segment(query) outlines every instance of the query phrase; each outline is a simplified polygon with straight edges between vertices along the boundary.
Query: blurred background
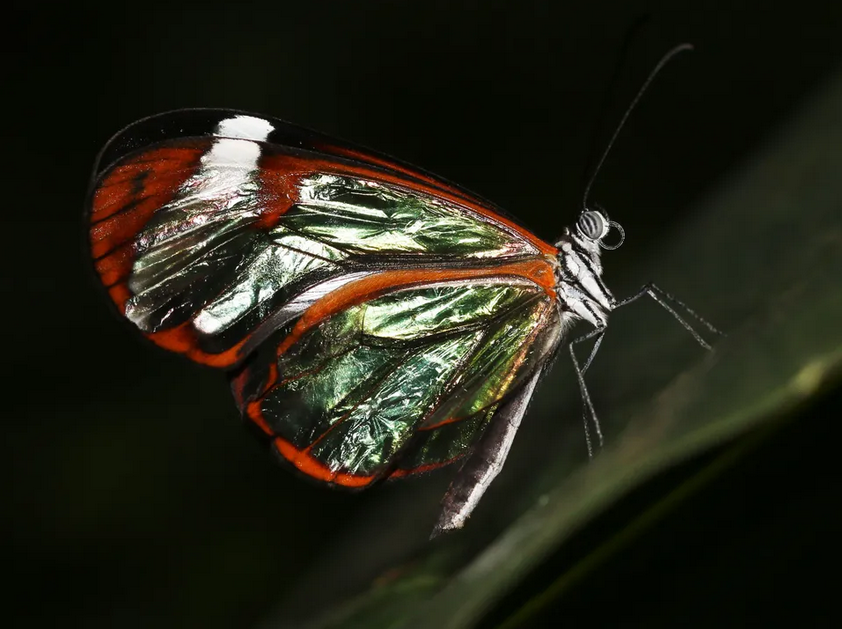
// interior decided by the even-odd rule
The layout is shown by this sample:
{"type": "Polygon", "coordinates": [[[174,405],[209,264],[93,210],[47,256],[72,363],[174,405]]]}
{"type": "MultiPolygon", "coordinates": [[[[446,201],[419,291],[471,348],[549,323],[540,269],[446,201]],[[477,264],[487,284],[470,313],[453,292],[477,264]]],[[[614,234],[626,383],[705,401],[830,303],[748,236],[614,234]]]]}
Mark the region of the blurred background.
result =
{"type": "MultiPolygon", "coordinates": [[[[43,623],[90,627],[245,627],[288,613],[291,624],[364,587],[401,554],[422,550],[449,473],[356,495],[327,491],[283,472],[241,426],[224,377],[144,344],[111,312],[89,272],[81,215],[94,156],[113,133],[142,116],[186,106],[223,106],[265,113],[378,149],[424,167],[497,202],[548,241],[576,217],[585,175],[647,74],[666,50],[687,40],[697,47],[668,65],[635,111],[594,187],[593,198],[626,227],[627,243],[606,262],[608,284],[632,287],[652,278],[628,277],[628,271],[686,218],[687,212],[751,157],[842,61],[842,4],[810,1],[753,7],[746,3],[624,2],[263,3],[202,10],[153,10],[137,3],[115,11],[6,12],[4,155],[6,179],[2,269],[5,417],[9,494],[4,522],[12,598],[7,615],[27,626],[43,623]]],[[[740,573],[741,589],[724,574],[706,571],[703,530],[724,526],[718,518],[742,508],[745,531],[734,530],[728,555],[743,552],[745,539],[765,539],[761,547],[799,570],[811,569],[796,559],[826,553],[839,517],[819,511],[829,537],[814,532],[811,546],[786,546],[805,536],[795,522],[769,534],[758,502],[790,500],[786,489],[765,497],[763,467],[785,459],[795,495],[804,482],[831,484],[834,441],[827,423],[816,420],[802,433],[787,435],[791,447],[763,455],[692,511],[671,522],[612,573],[571,594],[564,618],[597,619],[655,589],[667,588],[685,574],[694,607],[771,605],[775,600],[765,586],[751,590],[756,573],[740,573]]],[[[515,447],[515,470],[555,453],[550,436],[560,422],[568,423],[576,456],[583,456],[578,410],[562,418],[544,393],[515,447]]],[[[671,483],[668,474],[600,523],[614,527],[671,483]]],[[[831,395],[807,414],[838,418],[838,400],[831,395]]],[[[640,382],[616,374],[616,396],[640,382]]],[[[703,311],[689,285],[671,288],[703,311]]],[[[679,610],[651,612],[667,624],[683,613],[679,610]]],[[[492,533],[509,516],[487,515],[492,533]]],[[[580,541],[585,548],[601,535],[598,528],[580,541]]],[[[518,490],[501,478],[500,497],[518,490]]],[[[670,367],[651,377],[667,381],[670,367]]]]}

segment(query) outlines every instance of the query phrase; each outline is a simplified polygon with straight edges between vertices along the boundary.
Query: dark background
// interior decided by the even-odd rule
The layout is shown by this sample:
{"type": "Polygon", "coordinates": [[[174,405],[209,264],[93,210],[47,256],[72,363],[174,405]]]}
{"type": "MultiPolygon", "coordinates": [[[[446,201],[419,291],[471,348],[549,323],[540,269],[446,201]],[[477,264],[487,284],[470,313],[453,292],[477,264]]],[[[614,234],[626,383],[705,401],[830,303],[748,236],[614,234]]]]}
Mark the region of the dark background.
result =
{"type": "MultiPolygon", "coordinates": [[[[10,617],[84,626],[249,626],[264,616],[331,547],[332,538],[377,498],[326,491],[285,474],[241,428],[223,376],[143,345],[110,311],[89,273],[80,219],[93,157],[112,133],[140,116],[188,106],[226,106],[270,114],[390,153],[454,180],[502,205],[547,240],[575,216],[583,189],[583,173],[659,56],[675,44],[690,40],[697,52],[679,58],[666,69],[636,110],[598,181],[592,196],[624,224],[629,240],[608,265],[608,277],[641,256],[731,171],[738,168],[842,60],[842,4],[815,2],[754,7],[737,3],[625,3],[509,2],[337,3],[238,5],[203,12],[151,10],[137,4],[126,10],[55,13],[7,12],[3,123],[5,173],[2,264],[5,423],[11,493],[4,518],[14,596],[10,617]]],[[[598,585],[564,613],[587,617],[608,593],[598,585]]],[[[634,575],[611,582],[612,597],[645,574],[649,556],[629,559],[634,575]]],[[[669,540],[692,547],[679,519],[669,540]]],[[[734,505],[714,503],[704,508],[715,516],[734,505]]],[[[794,525],[768,544],[796,537],[794,525]]],[[[708,600],[734,603],[711,589],[708,600]]],[[[664,577],[653,564],[650,582],[664,577]]]]}

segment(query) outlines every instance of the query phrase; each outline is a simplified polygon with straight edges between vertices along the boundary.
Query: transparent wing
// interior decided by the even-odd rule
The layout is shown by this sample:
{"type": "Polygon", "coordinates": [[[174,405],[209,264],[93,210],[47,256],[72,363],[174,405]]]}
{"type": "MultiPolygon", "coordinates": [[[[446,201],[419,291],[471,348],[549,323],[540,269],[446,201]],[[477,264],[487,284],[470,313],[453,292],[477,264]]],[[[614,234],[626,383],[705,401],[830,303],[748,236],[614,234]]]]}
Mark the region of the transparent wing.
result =
{"type": "Polygon", "coordinates": [[[416,284],[373,297],[371,280],[361,280],[344,288],[329,306],[316,305],[311,313],[259,349],[234,381],[233,388],[245,416],[270,437],[277,452],[301,472],[325,482],[359,488],[387,475],[400,476],[444,465],[463,455],[488,423],[499,404],[520,387],[549,356],[559,340],[560,329],[557,309],[544,288],[523,277],[503,275],[416,284]]]}
{"type": "Polygon", "coordinates": [[[103,151],[93,184],[89,205],[91,251],[97,272],[119,310],[155,343],[206,364],[228,368],[237,364],[259,343],[331,291],[369,274],[391,269],[492,267],[527,258],[539,258],[555,250],[513,223],[488,204],[428,174],[370,152],[362,151],[276,120],[233,112],[213,111],[175,112],[142,121],[118,134],[103,151]]]}

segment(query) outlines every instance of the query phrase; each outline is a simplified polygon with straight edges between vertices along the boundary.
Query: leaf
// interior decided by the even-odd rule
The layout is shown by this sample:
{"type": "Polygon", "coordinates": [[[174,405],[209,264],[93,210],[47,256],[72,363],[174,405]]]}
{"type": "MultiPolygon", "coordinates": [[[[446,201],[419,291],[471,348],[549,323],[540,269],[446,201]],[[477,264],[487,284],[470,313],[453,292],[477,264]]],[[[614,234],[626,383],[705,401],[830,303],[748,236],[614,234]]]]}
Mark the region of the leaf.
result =
{"type": "MultiPolygon", "coordinates": [[[[329,557],[304,578],[294,598],[313,601],[329,582],[335,609],[310,622],[309,627],[406,627],[452,629],[472,626],[505,594],[587,522],[656,473],[778,418],[825,387],[839,382],[842,369],[842,179],[838,176],[842,141],[842,74],[838,74],[742,171],[721,184],[642,267],[632,270],[635,277],[655,278],[668,290],[685,287],[690,304],[729,333],[708,355],[695,348],[685,331],[654,307],[614,313],[605,350],[587,376],[607,437],[606,446],[590,464],[583,454],[580,425],[558,421],[557,416],[575,417],[580,413],[574,398],[557,396],[572,380],[570,369],[560,363],[542,384],[531,414],[550,418],[523,429],[507,467],[464,530],[432,544],[422,541],[424,528],[435,519],[435,494],[443,489],[440,478],[384,492],[385,503],[373,505],[369,515],[349,528],[347,539],[331,550],[329,557]],[[361,582],[369,583],[360,594],[348,595],[361,582]]],[[[284,627],[296,615],[295,600],[288,600],[269,627],[284,627]]],[[[609,282],[612,274],[610,258],[605,260],[609,282]]]]}

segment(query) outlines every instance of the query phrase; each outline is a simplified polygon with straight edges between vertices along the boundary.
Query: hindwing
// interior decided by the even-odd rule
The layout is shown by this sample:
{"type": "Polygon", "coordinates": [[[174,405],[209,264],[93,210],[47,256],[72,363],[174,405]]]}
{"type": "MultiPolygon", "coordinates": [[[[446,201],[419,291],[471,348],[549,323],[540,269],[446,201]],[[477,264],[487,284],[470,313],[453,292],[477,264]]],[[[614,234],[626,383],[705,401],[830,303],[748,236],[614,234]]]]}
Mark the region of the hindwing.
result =
{"type": "Polygon", "coordinates": [[[344,486],[363,486],[386,476],[401,476],[447,464],[463,455],[490,420],[497,407],[545,361],[559,340],[558,310],[544,288],[521,276],[502,275],[426,282],[421,278],[381,294],[373,292],[371,278],[348,284],[326,304],[317,303],[295,324],[261,347],[232,384],[244,415],[270,437],[277,452],[301,471],[320,480],[344,486]]]}

